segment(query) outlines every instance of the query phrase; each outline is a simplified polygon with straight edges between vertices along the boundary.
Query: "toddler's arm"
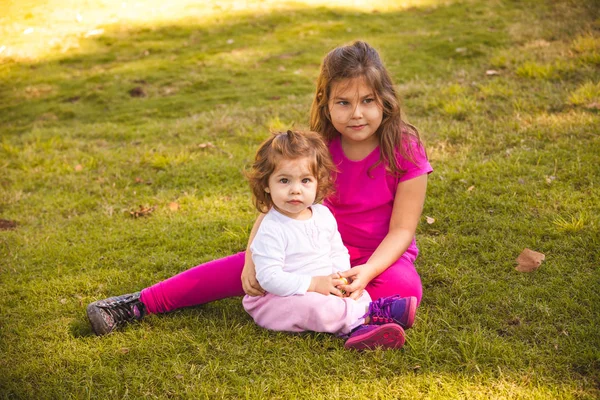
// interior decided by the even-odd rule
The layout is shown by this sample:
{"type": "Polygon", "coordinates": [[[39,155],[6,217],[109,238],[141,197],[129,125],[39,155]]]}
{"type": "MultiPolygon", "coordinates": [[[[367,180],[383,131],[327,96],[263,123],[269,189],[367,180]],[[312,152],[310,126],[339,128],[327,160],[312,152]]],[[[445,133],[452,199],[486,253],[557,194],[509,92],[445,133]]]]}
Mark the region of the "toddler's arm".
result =
{"type": "Polygon", "coordinates": [[[311,283],[311,277],[308,275],[303,275],[287,272],[283,269],[285,261],[285,250],[286,246],[284,235],[280,232],[281,226],[270,221],[264,221],[255,238],[251,246],[252,256],[256,270],[256,277],[263,289],[270,293],[280,296],[288,296],[298,294],[303,294],[307,292],[311,283]]]}

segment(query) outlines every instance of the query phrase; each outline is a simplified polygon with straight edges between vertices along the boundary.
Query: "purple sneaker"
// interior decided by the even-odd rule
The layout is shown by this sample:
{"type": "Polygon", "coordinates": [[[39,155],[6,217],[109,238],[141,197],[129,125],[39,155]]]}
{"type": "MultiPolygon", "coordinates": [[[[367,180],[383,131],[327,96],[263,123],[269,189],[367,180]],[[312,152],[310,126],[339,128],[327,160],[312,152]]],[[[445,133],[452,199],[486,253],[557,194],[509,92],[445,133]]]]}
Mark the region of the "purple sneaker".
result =
{"type": "Polygon", "coordinates": [[[353,331],[350,335],[344,346],[347,349],[361,350],[372,349],[379,347],[386,349],[398,349],[402,348],[405,342],[405,337],[403,328],[399,325],[394,323],[382,325],[362,325],[353,331]]]}
{"type": "Polygon", "coordinates": [[[113,297],[91,303],[87,307],[87,315],[95,334],[99,336],[110,333],[120,326],[124,325],[131,322],[141,320],[147,313],[145,305],[140,300],[140,292],[113,297]]]}
{"type": "Polygon", "coordinates": [[[412,327],[414,323],[415,316],[417,305],[417,301],[416,297],[406,297],[402,298],[398,295],[381,298],[370,303],[368,312],[362,317],[368,320],[367,324],[379,325],[383,324],[394,323],[401,325],[404,329],[408,329],[412,327]]]}

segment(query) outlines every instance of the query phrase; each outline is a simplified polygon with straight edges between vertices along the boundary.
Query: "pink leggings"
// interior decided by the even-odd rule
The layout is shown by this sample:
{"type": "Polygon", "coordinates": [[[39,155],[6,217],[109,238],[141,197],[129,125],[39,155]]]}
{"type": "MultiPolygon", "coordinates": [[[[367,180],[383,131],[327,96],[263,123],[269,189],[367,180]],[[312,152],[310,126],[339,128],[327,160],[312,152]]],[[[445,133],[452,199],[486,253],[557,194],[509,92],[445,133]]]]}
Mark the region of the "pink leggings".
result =
{"type": "MultiPolygon", "coordinates": [[[[141,300],[146,306],[149,313],[162,313],[185,307],[198,305],[230,297],[244,295],[240,277],[244,264],[245,252],[240,253],[193,267],[157,284],[141,291],[141,300]]],[[[414,266],[414,260],[405,254],[385,271],[370,282],[366,289],[373,300],[397,294],[403,297],[414,296],[420,301],[422,296],[422,287],[420,278],[414,266]]],[[[367,259],[352,260],[352,266],[363,264],[367,259]]]]}

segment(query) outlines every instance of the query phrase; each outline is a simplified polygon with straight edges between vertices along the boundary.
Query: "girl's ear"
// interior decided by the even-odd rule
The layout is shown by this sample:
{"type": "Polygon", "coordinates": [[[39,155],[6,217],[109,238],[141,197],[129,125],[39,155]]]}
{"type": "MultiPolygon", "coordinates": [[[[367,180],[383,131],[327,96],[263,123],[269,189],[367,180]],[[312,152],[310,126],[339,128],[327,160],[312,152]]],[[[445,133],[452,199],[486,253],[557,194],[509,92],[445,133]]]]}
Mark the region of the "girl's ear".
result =
{"type": "Polygon", "coordinates": [[[265,187],[264,190],[266,193],[270,193],[270,189],[267,187],[265,187]]]}

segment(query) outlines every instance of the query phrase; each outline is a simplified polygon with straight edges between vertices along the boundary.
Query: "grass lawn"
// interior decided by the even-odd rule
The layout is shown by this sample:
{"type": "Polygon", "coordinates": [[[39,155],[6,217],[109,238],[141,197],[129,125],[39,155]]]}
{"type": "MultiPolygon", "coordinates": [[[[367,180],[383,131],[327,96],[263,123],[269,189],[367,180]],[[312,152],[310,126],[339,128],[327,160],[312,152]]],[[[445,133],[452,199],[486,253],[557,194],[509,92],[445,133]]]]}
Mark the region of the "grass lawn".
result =
{"type": "Polygon", "coordinates": [[[596,0],[535,0],[263,1],[148,2],[51,0],[2,1],[0,20],[0,220],[0,286],[0,399],[145,398],[480,399],[591,399],[600,397],[600,6],[596,0]],[[108,296],[137,291],[197,264],[244,249],[255,214],[242,172],[269,130],[306,126],[318,67],[327,50],[361,38],[378,48],[397,84],[407,118],[421,130],[434,169],[417,238],[421,253],[417,262],[425,290],[415,327],[407,332],[407,345],[400,351],[345,352],[342,340],[323,334],[292,335],[256,328],[237,297],[149,318],[116,334],[94,337],[85,317],[86,304],[108,296]],[[535,273],[517,273],[515,259],[525,247],[546,254],[546,259],[535,273]],[[131,217],[141,207],[154,207],[147,216],[131,217]]]}

